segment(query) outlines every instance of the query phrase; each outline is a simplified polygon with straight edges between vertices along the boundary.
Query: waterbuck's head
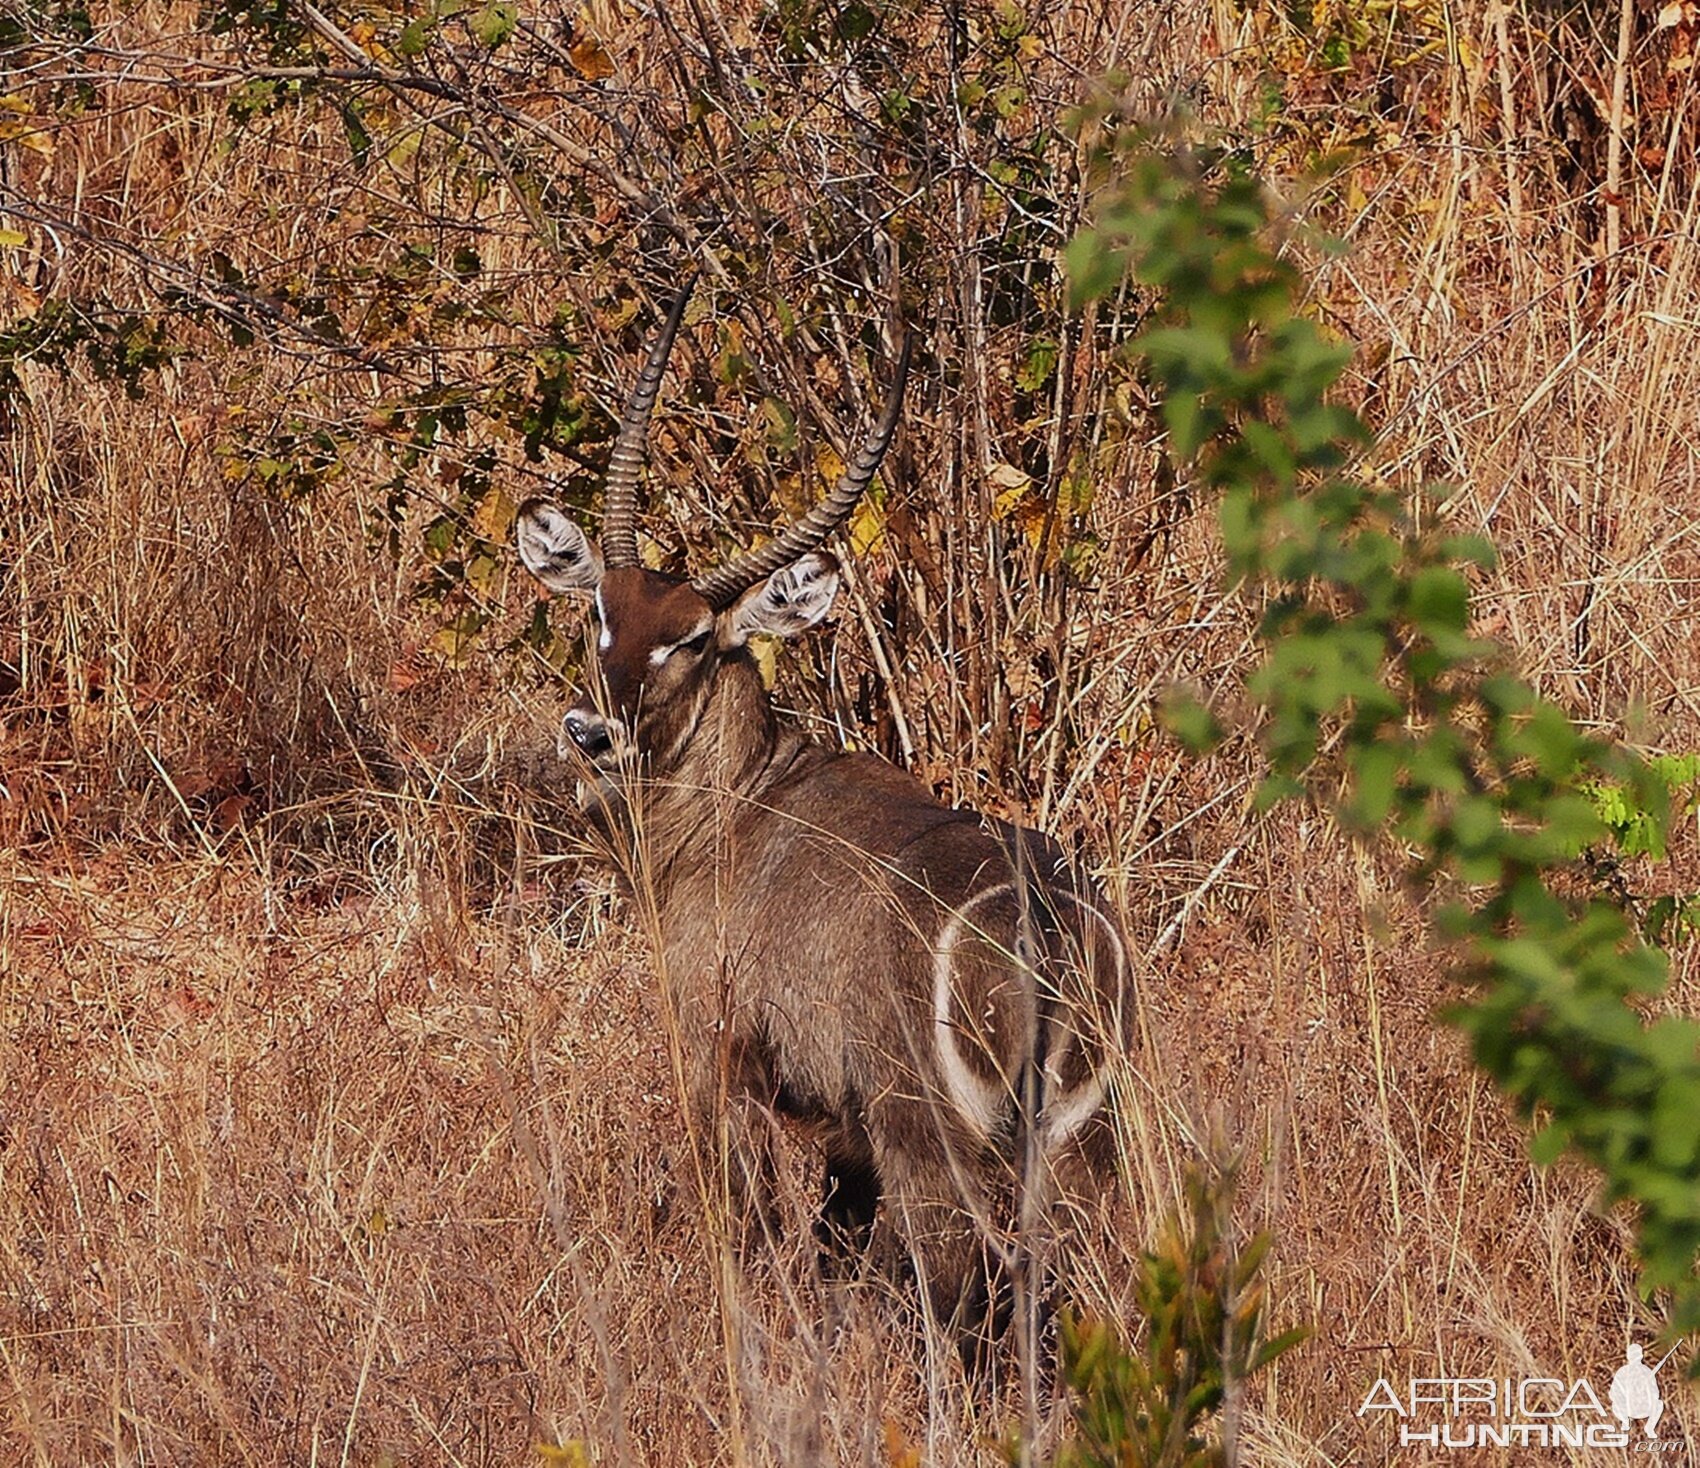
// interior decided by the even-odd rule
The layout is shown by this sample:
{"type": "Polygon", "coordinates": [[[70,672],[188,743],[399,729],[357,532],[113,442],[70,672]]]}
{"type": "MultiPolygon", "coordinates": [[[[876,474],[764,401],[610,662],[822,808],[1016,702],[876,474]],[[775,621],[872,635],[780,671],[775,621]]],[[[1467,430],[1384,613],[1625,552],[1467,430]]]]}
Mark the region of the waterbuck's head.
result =
{"type": "Polygon", "coordinates": [[[839,583],[838,562],[819,548],[850,514],[872,480],[896,429],[911,354],[906,338],[885,408],[836,487],[823,501],[770,542],[689,582],[641,566],[635,516],[648,422],[692,285],[687,284],[670,311],[627,403],[607,472],[601,550],[563,509],[547,499],[530,499],[519,509],[516,532],[523,564],[552,592],[589,594],[593,601],[595,646],[592,686],[563,720],[563,735],[603,776],[616,777],[640,759],[651,774],[666,774],[681,762],[722,678],[732,675],[760,688],[745,645],[756,634],[791,636],[815,624],[829,611],[839,583]]]}

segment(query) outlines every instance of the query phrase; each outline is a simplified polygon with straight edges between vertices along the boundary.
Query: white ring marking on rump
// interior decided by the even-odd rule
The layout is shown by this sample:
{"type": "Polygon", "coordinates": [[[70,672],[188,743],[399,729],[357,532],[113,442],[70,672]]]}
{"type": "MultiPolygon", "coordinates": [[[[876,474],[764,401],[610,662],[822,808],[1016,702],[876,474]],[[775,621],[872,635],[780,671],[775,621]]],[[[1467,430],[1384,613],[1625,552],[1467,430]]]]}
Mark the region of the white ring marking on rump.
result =
{"type": "MultiPolygon", "coordinates": [[[[987,1081],[973,1071],[962,1053],[952,1015],[954,953],[971,912],[992,897],[1013,890],[1013,882],[981,890],[953,913],[939,933],[934,950],[934,1031],[940,1072],[949,1101],[980,1140],[988,1140],[1006,1115],[1007,1089],[987,1081]]],[[[1046,1086],[1040,1136],[1041,1150],[1047,1153],[1066,1144],[1104,1104],[1113,1056],[1109,1058],[1073,1093],[1046,1086]]],[[[1103,927],[1113,947],[1118,1005],[1126,989],[1126,949],[1114,923],[1095,906],[1066,891],[1060,894],[1103,927]]],[[[1070,1028],[1046,1067],[1048,1081],[1055,1077],[1054,1063],[1064,1055],[1075,1032],[1070,1028]]]]}
{"type": "Polygon", "coordinates": [[[1011,884],[1004,884],[978,893],[951,915],[937,938],[934,953],[934,1032],[940,1070],[950,1101],[963,1119],[981,1140],[988,1140],[1001,1119],[1004,1110],[1002,1089],[976,1075],[970,1068],[958,1044],[955,1026],[951,1018],[953,955],[968,914],[987,899],[1010,888],[1011,884]]]}
{"type": "MultiPolygon", "coordinates": [[[[1060,1105],[1045,1105],[1042,1119],[1040,1151],[1048,1153],[1065,1145],[1101,1107],[1105,1098],[1113,1054],[1109,1054],[1087,1082],[1066,1098],[1059,1096],[1060,1105]]],[[[1094,917],[1109,936],[1114,949],[1117,1005],[1119,1009],[1125,994],[1127,968],[1125,947],[1115,924],[1097,907],[1072,894],[1064,894],[1080,910],[1094,917]]]]}

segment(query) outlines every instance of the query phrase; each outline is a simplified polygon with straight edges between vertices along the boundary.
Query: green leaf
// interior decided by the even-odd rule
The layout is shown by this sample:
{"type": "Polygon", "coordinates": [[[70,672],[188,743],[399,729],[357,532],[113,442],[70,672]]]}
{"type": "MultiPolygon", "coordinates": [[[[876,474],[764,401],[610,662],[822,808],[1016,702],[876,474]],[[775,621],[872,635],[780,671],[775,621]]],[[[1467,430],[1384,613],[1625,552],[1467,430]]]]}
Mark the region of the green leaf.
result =
{"type": "Polygon", "coordinates": [[[1225,335],[1199,327],[1157,327],[1143,333],[1135,340],[1134,347],[1150,360],[1159,377],[1168,382],[1211,382],[1225,374],[1231,368],[1231,343],[1225,335]]]}
{"type": "Polygon", "coordinates": [[[1529,1155],[1538,1166],[1549,1167],[1556,1163],[1562,1155],[1570,1140],[1567,1128],[1557,1125],[1550,1125],[1539,1130],[1532,1135],[1529,1142],[1529,1155]]]}
{"type": "MultiPolygon", "coordinates": [[[[1261,734],[1270,771],[1256,792],[1259,808],[1304,795],[1332,794],[1340,816],[1366,832],[1389,826],[1409,851],[1412,876],[1449,884],[1451,900],[1433,914],[1434,931],[1457,945],[1470,996],[1447,1014],[1521,1116],[1540,1120],[1529,1150],[1544,1165],[1569,1151],[1596,1168],[1606,1200],[1633,1200],[1643,1288],[1668,1287],[1671,1329],[1700,1329],[1700,1127],[1700,1025],[1681,1019],[1648,1024],[1630,1000],[1661,993],[1669,979],[1665,955],[1635,940],[1614,883],[1602,901],[1597,874],[1574,869],[1575,859],[1610,835],[1623,859],[1661,860],[1673,793],[1685,815],[1700,807],[1700,755],[1639,759],[1583,732],[1558,705],[1538,698],[1493,645],[1470,637],[1469,567],[1496,563],[1488,540],[1432,529],[1431,490],[1404,496],[1348,472],[1370,439],[1367,424],[1331,397],[1349,353],[1303,311],[1303,282],[1272,230],[1263,191],[1242,162],[1209,184],[1160,145],[1131,147],[1126,130],[1109,129],[1093,164],[1108,176],[1096,225],[1071,240],[1064,252],[1075,304],[1117,292],[1129,275],[1149,289],[1149,327],[1128,346],[1160,391],[1172,467],[1200,491],[1217,490],[1229,571],[1261,605],[1262,662],[1246,686],[1265,714],[1261,734]]],[[[1197,1360],[1183,1397],[1119,1400],[1093,1420],[1112,1431],[1096,1461],[1131,1461],[1217,1398],[1225,1375],[1187,1339],[1194,1325],[1230,1342],[1252,1338],[1257,1310],[1177,1294],[1194,1262],[1185,1240],[1168,1239],[1136,1291],[1148,1319],[1148,1352],[1104,1373],[1125,1382],[1152,1380],[1150,1363],[1197,1360]]],[[[1700,926],[1700,893],[1652,900],[1644,929],[1666,939],[1700,926]]],[[[1170,697],[1163,722],[1190,744],[1207,748],[1221,729],[1197,700],[1170,697]]],[[[1343,68],[1354,59],[1354,41],[1333,38],[1343,68]]],[[[1204,1461],[1211,1445],[1201,1438],[1181,1455],[1204,1461]]]]}
{"type": "Polygon", "coordinates": [[[1454,811],[1452,821],[1453,833],[1462,848],[1471,851],[1478,851],[1489,846],[1501,830],[1499,806],[1490,798],[1479,796],[1469,796],[1460,800],[1454,811]]]}
{"type": "Polygon", "coordinates": [[[1038,393],[1052,377],[1058,358],[1058,344],[1054,339],[1047,337],[1037,337],[1030,344],[1026,363],[1017,371],[1015,379],[1017,387],[1028,393],[1038,393]]]}
{"type": "Polygon", "coordinates": [[[1167,398],[1161,407],[1168,427],[1175,458],[1184,462],[1193,458],[1207,435],[1207,425],[1202,401],[1197,395],[1185,392],[1177,392],[1167,398]]]}
{"type": "Polygon", "coordinates": [[[1171,688],[1162,701],[1159,711],[1160,720],[1166,731],[1194,755],[1206,753],[1215,748],[1223,736],[1223,728],[1211,710],[1187,690],[1171,688]]]}
{"type": "Polygon", "coordinates": [[[1125,273],[1126,256],[1095,230],[1087,229],[1076,235],[1063,250],[1063,266],[1069,281],[1069,303],[1075,309],[1109,295],[1120,285],[1125,273]]]}
{"type": "Polygon", "coordinates": [[[518,24],[518,6],[510,0],[494,0],[469,16],[468,24],[472,34],[481,43],[492,50],[496,49],[512,36],[518,24]]]}
{"type": "Polygon", "coordinates": [[[1283,1332],[1269,1339],[1254,1353],[1250,1364],[1252,1370],[1259,1370],[1282,1354],[1311,1338],[1315,1331],[1309,1326],[1298,1326],[1283,1332]]]}
{"type": "Polygon", "coordinates": [[[1353,822],[1366,830],[1378,827],[1386,818],[1394,803],[1401,766],[1401,751],[1390,743],[1377,742],[1353,747],[1348,757],[1355,779],[1348,815],[1353,822]]]}
{"type": "Polygon", "coordinates": [[[1462,575],[1452,568],[1444,566],[1429,566],[1420,570],[1412,577],[1407,600],[1407,613],[1418,628],[1431,635],[1435,630],[1463,633],[1468,621],[1468,587],[1462,575]]]}
{"type": "Polygon", "coordinates": [[[449,554],[457,537],[457,528],[453,520],[444,515],[431,522],[424,533],[423,539],[426,549],[433,559],[442,560],[449,554]]]}
{"type": "Polygon", "coordinates": [[[1521,743],[1523,751],[1533,758],[1540,773],[1550,779],[1563,779],[1573,774],[1583,741],[1569,719],[1556,705],[1543,701],[1535,705],[1522,730],[1521,743]]]}
{"type": "Polygon", "coordinates": [[[340,109],[345,135],[354,163],[358,169],[364,169],[369,162],[373,139],[364,124],[358,104],[350,102],[340,109]]]}

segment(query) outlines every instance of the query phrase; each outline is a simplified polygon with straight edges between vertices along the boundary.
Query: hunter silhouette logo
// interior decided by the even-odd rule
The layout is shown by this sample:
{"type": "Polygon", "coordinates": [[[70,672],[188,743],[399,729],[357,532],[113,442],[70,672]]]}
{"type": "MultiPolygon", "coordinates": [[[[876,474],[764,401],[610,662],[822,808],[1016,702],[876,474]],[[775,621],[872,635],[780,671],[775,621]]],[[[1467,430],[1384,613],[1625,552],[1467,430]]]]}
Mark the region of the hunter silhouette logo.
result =
{"type": "MultiPolygon", "coordinates": [[[[1401,1393],[1387,1378],[1378,1378],[1356,1412],[1360,1418],[1373,1413],[1391,1413],[1400,1445],[1453,1449],[1496,1447],[1548,1448],[1630,1448],[1638,1421],[1647,1440],[1656,1439],[1665,1408],[1656,1377],[1675,1352],[1668,1353],[1654,1365],[1646,1364],[1642,1346],[1630,1343],[1603,1402],[1587,1378],[1562,1379],[1543,1376],[1515,1378],[1413,1378],[1401,1393]]],[[[1681,1437],[1648,1443],[1634,1451],[1666,1453],[1683,1451],[1681,1437]]]]}
{"type": "Polygon", "coordinates": [[[1643,1348],[1636,1343],[1627,1347],[1627,1362],[1614,1374],[1609,1395],[1612,1413],[1627,1433],[1632,1421],[1645,1419],[1644,1431],[1648,1438],[1656,1437],[1656,1428],[1665,1410],[1655,1376],[1674,1352],[1675,1347],[1655,1366],[1650,1368],[1643,1363],[1643,1348]]]}

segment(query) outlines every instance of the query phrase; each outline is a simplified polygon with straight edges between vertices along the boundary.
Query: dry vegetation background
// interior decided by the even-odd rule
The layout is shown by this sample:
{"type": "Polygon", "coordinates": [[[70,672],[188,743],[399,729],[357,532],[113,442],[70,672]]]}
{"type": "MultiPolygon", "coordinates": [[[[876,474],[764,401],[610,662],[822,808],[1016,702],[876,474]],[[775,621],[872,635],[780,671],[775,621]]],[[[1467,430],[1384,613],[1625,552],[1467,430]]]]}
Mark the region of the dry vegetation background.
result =
{"type": "MultiPolygon", "coordinates": [[[[1124,1192],[1073,1281],[1085,1302],[1135,1327],[1127,1270],[1213,1135],[1244,1152],[1243,1225],[1273,1228],[1275,1319],[1318,1331],[1258,1384],[1243,1425],[1246,1462],[1319,1465],[1399,1460],[1386,1423],[1353,1415],[1376,1376],[1607,1376],[1661,1315],[1636,1299],[1625,1220],[1597,1212],[1587,1176],[1530,1168],[1522,1134],[1435,1017],[1449,984],[1388,859],[1355,847],[1320,815],[1255,815],[1250,744],[1193,762],[1152,728],[1153,698],[1175,678],[1230,693],[1250,665],[1256,612],[1222,587],[1209,506],[1165,475],[1151,406],[1113,354],[1142,308],[1083,322],[1064,312],[1055,256],[1092,203],[1063,114],[1114,70],[1130,115],[1187,105],[1195,135],[1245,150],[1346,253],[1315,257],[1315,310],[1361,349],[1355,384],[1390,479],[1457,484],[1442,513],[1500,544],[1487,627],[1574,713],[1657,749],[1700,750],[1695,607],[1700,309],[1691,6],[1435,3],[1001,5],[597,4],[579,12],[461,12],[135,4],[8,11],[0,155],[5,349],[0,537],[0,1459],[23,1463],[440,1463],[603,1462],[989,1461],[1010,1405],[937,1390],[877,1289],[825,1308],[782,1262],[742,1274],[715,1256],[683,1164],[669,1032],[636,930],[582,851],[551,749],[574,616],[544,621],[504,545],[515,501],[548,475],[588,503],[612,405],[686,259],[711,265],[657,422],[650,549],[667,565],[713,553],[808,499],[871,398],[895,302],[928,333],[917,385],[837,630],[785,655],[782,694],[826,736],[876,744],[957,800],[1025,814],[1079,843],[1144,951],[1145,1044],[1130,1061],[1124,1192]]],[[[1639,893],[1700,888],[1692,829],[1667,863],[1622,874],[1639,893]]],[[[1700,1008],[1693,951],[1677,950],[1670,1003],[1700,1008]]],[[[1693,1400],[1670,1391],[1682,1434],[1700,1443],[1693,1400]]]]}

